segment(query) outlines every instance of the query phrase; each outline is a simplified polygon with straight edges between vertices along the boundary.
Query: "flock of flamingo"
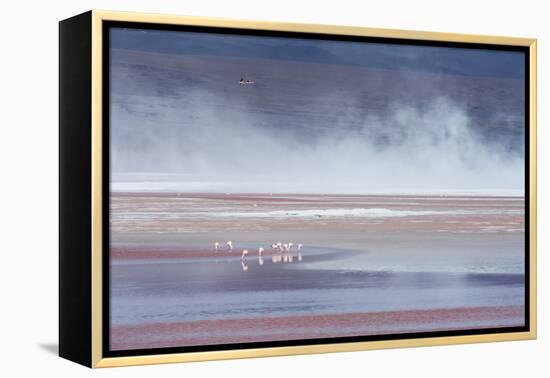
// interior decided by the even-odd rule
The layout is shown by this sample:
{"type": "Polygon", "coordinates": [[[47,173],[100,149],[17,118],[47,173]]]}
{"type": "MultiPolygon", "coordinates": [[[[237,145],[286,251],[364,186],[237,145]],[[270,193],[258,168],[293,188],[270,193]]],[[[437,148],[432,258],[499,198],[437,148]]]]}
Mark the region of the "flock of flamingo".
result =
{"type": "MultiPolygon", "coordinates": [[[[294,257],[292,253],[294,244],[292,242],[284,243],[279,242],[271,244],[271,247],[273,251],[271,258],[273,263],[293,263],[294,257]]],[[[231,254],[234,250],[232,241],[225,242],[226,248],[222,249],[219,242],[214,242],[214,250],[216,254],[224,251],[231,254]]],[[[248,270],[248,267],[246,263],[247,256],[249,255],[249,249],[242,249],[241,254],[241,261],[243,270],[248,270]]],[[[258,257],[259,265],[263,265],[264,261],[263,258],[263,254],[265,250],[263,247],[258,247],[258,257]]],[[[303,258],[302,255],[302,248],[303,246],[300,242],[297,246],[297,259],[301,262],[303,258]]]]}

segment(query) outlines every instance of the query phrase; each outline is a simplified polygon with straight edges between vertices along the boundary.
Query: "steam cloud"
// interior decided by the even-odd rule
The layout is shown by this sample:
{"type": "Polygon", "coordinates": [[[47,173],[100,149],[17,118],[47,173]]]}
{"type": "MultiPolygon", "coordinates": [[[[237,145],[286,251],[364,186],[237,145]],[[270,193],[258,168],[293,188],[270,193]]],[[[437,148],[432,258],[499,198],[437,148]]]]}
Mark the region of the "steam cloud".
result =
{"type": "MultiPolygon", "coordinates": [[[[114,190],[176,190],[198,192],[311,193],[479,192],[523,194],[524,166],[522,147],[513,152],[500,140],[492,141],[483,136],[478,125],[474,124],[462,105],[445,96],[430,97],[421,107],[413,102],[390,101],[387,111],[356,112],[357,107],[348,106],[353,99],[323,98],[323,102],[345,110],[329,122],[292,127],[280,125],[256,109],[252,103],[206,91],[193,89],[164,96],[136,96],[129,102],[115,96],[111,108],[111,170],[114,190]]],[[[512,142],[521,147],[524,143],[523,136],[512,142]]]]}

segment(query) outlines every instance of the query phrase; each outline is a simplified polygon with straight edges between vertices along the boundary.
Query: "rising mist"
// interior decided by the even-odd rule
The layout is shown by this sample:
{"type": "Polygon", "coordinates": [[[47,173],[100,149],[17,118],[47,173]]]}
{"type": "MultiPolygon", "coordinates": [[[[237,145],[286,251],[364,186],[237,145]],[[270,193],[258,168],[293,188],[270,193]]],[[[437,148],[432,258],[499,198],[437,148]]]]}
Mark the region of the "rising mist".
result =
{"type": "Polygon", "coordinates": [[[522,194],[524,178],[523,81],[515,78],[477,78],[441,74],[383,70],[333,64],[275,61],[263,59],[226,57],[191,57],[153,53],[121,51],[113,51],[111,70],[111,171],[114,190],[168,190],[204,192],[320,193],[470,192],[522,194]],[[242,71],[251,72],[256,85],[244,88],[237,84],[242,71]]]}

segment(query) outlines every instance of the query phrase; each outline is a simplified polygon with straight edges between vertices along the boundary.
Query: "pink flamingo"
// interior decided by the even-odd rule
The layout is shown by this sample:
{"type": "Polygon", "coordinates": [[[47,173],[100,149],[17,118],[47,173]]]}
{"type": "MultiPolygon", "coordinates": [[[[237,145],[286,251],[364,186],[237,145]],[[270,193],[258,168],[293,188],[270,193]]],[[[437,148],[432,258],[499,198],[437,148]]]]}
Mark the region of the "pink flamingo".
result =
{"type": "Polygon", "coordinates": [[[227,241],[227,243],[226,243],[228,247],[229,252],[232,252],[233,248],[233,245],[231,241],[227,241]]]}
{"type": "Polygon", "coordinates": [[[242,252],[241,259],[244,260],[248,254],[248,250],[244,249],[242,252]]]}
{"type": "Polygon", "coordinates": [[[261,246],[258,250],[258,255],[261,257],[264,250],[263,246],[262,248],[261,246]]]}
{"type": "Polygon", "coordinates": [[[215,242],[214,245],[216,254],[219,250],[219,242],[215,242]]]}

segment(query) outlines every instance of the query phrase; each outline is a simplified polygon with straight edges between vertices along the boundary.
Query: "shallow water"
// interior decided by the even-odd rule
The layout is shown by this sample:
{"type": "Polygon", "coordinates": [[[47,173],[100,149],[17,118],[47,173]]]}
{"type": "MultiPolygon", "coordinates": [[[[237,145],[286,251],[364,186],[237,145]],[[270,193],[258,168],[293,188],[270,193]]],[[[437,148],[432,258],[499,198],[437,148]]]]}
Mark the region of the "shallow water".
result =
{"type": "MultiPolygon", "coordinates": [[[[524,225],[524,200],[520,197],[376,196],[224,194],[130,193],[113,195],[111,205],[111,245],[122,250],[124,258],[111,259],[111,326],[156,325],[204,320],[283,319],[294,316],[372,313],[394,311],[456,309],[456,316],[428,318],[422,321],[402,319],[378,326],[363,322],[352,324],[352,332],[379,332],[386,333],[491,327],[517,326],[524,322],[521,308],[525,300],[524,225]],[[292,262],[272,259],[269,246],[276,241],[291,241],[295,244],[292,262]],[[227,240],[233,240],[235,250],[232,255],[225,251],[212,258],[214,240],[224,245],[227,240]],[[154,258],[163,248],[179,252],[168,258],[154,258]],[[473,316],[458,309],[478,309],[484,316],[473,316]],[[261,265],[257,255],[259,246],[267,248],[261,265]],[[240,257],[242,248],[251,252],[243,263],[240,257]],[[512,312],[494,310],[503,306],[516,306],[512,312]],[[297,243],[303,243],[302,260],[297,253],[297,243]],[[132,248],[140,249],[140,253],[132,257],[132,248]]],[[[212,338],[220,335],[221,329],[197,328],[193,325],[193,339],[188,339],[187,331],[160,342],[156,331],[121,331],[117,343],[121,348],[154,345],[181,345],[187,343],[217,343],[212,338]]],[[[222,342],[239,342],[243,340],[269,340],[274,335],[253,322],[241,331],[221,328],[228,335],[222,342]]],[[[291,338],[304,330],[298,327],[284,337],[291,338]]]]}
{"type": "Polygon", "coordinates": [[[120,325],[214,319],[249,318],[268,316],[327,314],[466,307],[516,305],[523,304],[524,278],[522,274],[456,273],[450,272],[397,272],[385,271],[325,269],[315,268],[319,263],[329,265],[343,259],[351,262],[362,259],[362,254],[350,251],[325,249],[312,250],[300,263],[295,253],[292,263],[275,263],[266,255],[261,266],[257,257],[249,257],[244,264],[239,257],[221,257],[217,259],[199,259],[128,261],[115,263],[112,267],[111,306],[111,325],[120,325]]]}

